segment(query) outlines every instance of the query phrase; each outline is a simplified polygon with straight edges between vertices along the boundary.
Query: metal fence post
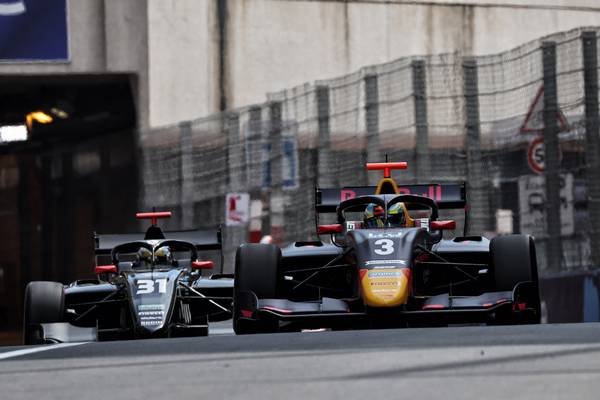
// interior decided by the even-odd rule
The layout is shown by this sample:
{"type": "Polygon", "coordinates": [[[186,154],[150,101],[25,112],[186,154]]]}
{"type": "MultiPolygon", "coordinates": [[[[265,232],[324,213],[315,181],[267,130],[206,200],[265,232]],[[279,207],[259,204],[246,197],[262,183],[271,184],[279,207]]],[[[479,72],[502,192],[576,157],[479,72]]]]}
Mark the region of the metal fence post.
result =
{"type": "MultiPolygon", "coordinates": [[[[383,162],[380,149],[379,132],[379,102],[378,79],[377,75],[368,75],[364,77],[365,97],[365,110],[366,130],[367,136],[365,156],[367,162],[383,162]]],[[[362,181],[368,185],[368,176],[366,173],[366,169],[361,169],[361,171],[365,171],[365,177],[362,181]]]]}
{"type": "Polygon", "coordinates": [[[464,91],[466,114],[466,133],[465,144],[467,156],[467,191],[470,210],[467,231],[474,234],[482,234],[488,228],[489,208],[487,196],[487,183],[485,179],[483,161],[481,152],[480,137],[480,122],[478,92],[478,71],[476,59],[472,57],[464,57],[463,62],[464,91]]]}
{"type": "Polygon", "coordinates": [[[333,169],[330,150],[330,117],[329,94],[329,87],[321,85],[316,88],[317,113],[318,125],[318,164],[316,170],[316,181],[319,187],[331,187],[335,184],[331,172],[332,167],[333,169]]]}
{"type": "Polygon", "coordinates": [[[544,106],[543,117],[544,125],[543,134],[545,150],[545,171],[546,211],[546,227],[548,234],[548,240],[546,248],[547,267],[549,271],[560,271],[562,253],[561,244],[561,226],[560,211],[561,207],[560,196],[560,167],[558,134],[559,130],[557,118],[558,109],[557,94],[556,63],[556,42],[547,41],[542,43],[543,80],[544,88],[544,106]]]}
{"type": "Polygon", "coordinates": [[[277,101],[269,103],[268,107],[269,113],[269,136],[268,138],[270,147],[269,162],[270,176],[269,199],[269,214],[263,217],[262,226],[262,235],[271,235],[275,243],[280,243],[281,239],[278,230],[284,226],[283,216],[282,181],[282,103],[277,101]]]}
{"type": "Polygon", "coordinates": [[[591,226],[590,239],[592,262],[594,268],[600,267],[600,153],[598,84],[597,37],[595,31],[587,31],[582,34],[584,76],[585,100],[586,135],[585,160],[588,212],[591,226]]]}
{"type": "MultiPolygon", "coordinates": [[[[240,120],[238,112],[227,112],[224,116],[224,132],[227,137],[227,187],[225,195],[229,192],[239,191],[246,182],[246,171],[245,162],[246,158],[244,145],[240,138],[240,120]]],[[[235,261],[235,247],[246,240],[245,230],[238,229],[224,225],[223,250],[225,257],[225,265],[221,267],[224,272],[229,273],[233,272],[233,268],[235,261]]],[[[220,218],[224,218],[225,197],[224,196],[212,202],[213,209],[218,210],[222,213],[220,218]],[[215,202],[221,201],[221,207],[215,202]]]]}
{"type": "Polygon", "coordinates": [[[180,227],[183,229],[190,229],[194,227],[194,212],[193,195],[194,191],[192,154],[191,133],[191,121],[186,121],[179,124],[180,134],[180,215],[178,217],[180,220],[180,227]]]}
{"type": "Polygon", "coordinates": [[[270,225],[269,216],[269,204],[268,181],[271,171],[264,167],[264,159],[266,139],[263,135],[263,131],[262,110],[261,106],[252,106],[249,110],[249,114],[248,129],[245,136],[247,151],[247,189],[250,195],[251,202],[256,200],[260,200],[262,205],[260,217],[250,215],[250,221],[246,228],[248,236],[248,240],[256,240],[252,236],[252,232],[260,231],[252,224],[260,221],[260,230],[261,234],[267,229],[267,225],[270,225]]]}
{"type": "Polygon", "coordinates": [[[425,63],[423,60],[414,60],[411,65],[412,69],[415,120],[416,130],[416,158],[415,173],[416,181],[422,183],[430,178],[430,158],[428,146],[428,124],[427,109],[426,92],[425,63]]]}
{"type": "Polygon", "coordinates": [[[225,119],[224,130],[227,137],[227,169],[228,173],[227,180],[227,186],[229,191],[234,190],[239,190],[241,183],[246,181],[246,171],[244,167],[245,163],[245,149],[240,140],[240,124],[238,112],[227,112],[224,117],[225,119]]]}
{"type": "Polygon", "coordinates": [[[269,141],[271,150],[270,155],[271,185],[272,188],[279,188],[281,185],[282,151],[281,145],[282,127],[282,106],[281,102],[275,101],[269,103],[269,141]]]}
{"type": "Polygon", "coordinates": [[[247,169],[247,180],[248,184],[247,188],[251,195],[252,199],[259,199],[264,178],[263,173],[265,172],[261,170],[263,158],[262,115],[262,110],[260,106],[252,106],[249,110],[248,132],[245,138],[248,151],[251,152],[246,154],[248,162],[247,169]]]}

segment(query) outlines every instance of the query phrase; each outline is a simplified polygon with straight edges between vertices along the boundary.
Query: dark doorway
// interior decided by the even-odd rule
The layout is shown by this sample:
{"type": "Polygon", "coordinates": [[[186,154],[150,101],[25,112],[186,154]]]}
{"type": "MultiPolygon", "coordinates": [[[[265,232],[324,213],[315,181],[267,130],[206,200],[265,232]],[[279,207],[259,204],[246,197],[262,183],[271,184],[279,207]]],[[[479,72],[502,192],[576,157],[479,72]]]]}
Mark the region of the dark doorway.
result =
{"type": "MultiPolygon", "coordinates": [[[[27,140],[0,143],[0,286],[0,331],[17,332],[21,323],[22,300],[25,286],[30,280],[52,280],[64,283],[93,276],[93,231],[119,231],[134,230],[136,226],[134,218],[138,197],[138,179],[135,106],[131,88],[135,83],[132,77],[125,75],[112,76],[0,77],[0,126],[26,124],[28,133],[27,140]],[[52,121],[28,118],[32,112],[39,112],[52,121]]],[[[0,343],[14,342],[19,336],[0,335],[0,343]]]]}

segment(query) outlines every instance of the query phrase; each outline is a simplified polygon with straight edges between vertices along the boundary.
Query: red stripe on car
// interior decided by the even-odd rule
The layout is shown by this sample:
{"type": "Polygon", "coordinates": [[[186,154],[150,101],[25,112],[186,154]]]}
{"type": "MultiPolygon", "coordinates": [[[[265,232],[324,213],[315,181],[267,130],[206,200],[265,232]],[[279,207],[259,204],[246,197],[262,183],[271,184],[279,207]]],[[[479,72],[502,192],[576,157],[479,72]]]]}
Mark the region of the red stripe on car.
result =
{"type": "Polygon", "coordinates": [[[422,310],[439,309],[444,309],[447,307],[443,305],[432,304],[430,305],[423,306],[422,310]]]}

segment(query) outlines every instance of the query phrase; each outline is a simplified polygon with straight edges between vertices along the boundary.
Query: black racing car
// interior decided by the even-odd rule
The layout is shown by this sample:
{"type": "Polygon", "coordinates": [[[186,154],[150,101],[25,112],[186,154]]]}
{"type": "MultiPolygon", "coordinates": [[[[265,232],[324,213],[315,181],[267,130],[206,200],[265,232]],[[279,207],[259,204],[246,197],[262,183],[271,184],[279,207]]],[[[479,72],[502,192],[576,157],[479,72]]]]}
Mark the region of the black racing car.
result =
{"type": "Polygon", "coordinates": [[[420,326],[442,326],[454,323],[488,323],[493,324],[540,323],[540,305],[535,246],[533,238],[527,235],[500,236],[489,240],[481,236],[460,236],[443,240],[442,230],[455,229],[455,221],[439,221],[439,209],[466,209],[466,191],[464,183],[460,184],[398,186],[390,175],[390,169],[407,168],[405,163],[369,164],[369,169],[385,169],[385,176],[376,187],[348,187],[341,189],[316,189],[316,214],[334,212],[338,223],[318,226],[318,234],[332,234],[332,243],[317,242],[296,242],[282,249],[270,244],[245,244],[239,247],[236,258],[234,298],[234,331],[239,334],[322,328],[344,329],[349,328],[420,326]],[[379,211],[379,225],[369,226],[363,218],[366,209],[379,211]]]}
{"type": "Polygon", "coordinates": [[[31,344],[78,341],[124,339],[181,336],[203,336],[208,334],[208,322],[229,319],[231,315],[233,276],[220,274],[202,276],[202,270],[213,268],[213,261],[199,260],[198,251],[222,249],[221,229],[171,232],[164,233],[157,225],[157,219],[171,216],[171,212],[138,213],[137,218],[153,220],[145,234],[94,235],[97,279],[79,280],[67,285],[58,282],[34,281],[27,284],[24,306],[24,344],[31,344]]]}

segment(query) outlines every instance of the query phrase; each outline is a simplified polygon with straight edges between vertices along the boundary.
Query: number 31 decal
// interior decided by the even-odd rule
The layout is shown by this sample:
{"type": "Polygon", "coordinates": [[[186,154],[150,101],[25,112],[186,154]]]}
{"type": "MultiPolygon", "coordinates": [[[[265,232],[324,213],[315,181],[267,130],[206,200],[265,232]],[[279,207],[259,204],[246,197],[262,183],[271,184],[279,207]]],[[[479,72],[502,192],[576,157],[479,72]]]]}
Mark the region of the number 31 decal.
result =
{"type": "Polygon", "coordinates": [[[375,247],[376,246],[380,246],[380,248],[374,248],[374,250],[375,254],[380,255],[389,255],[393,253],[394,251],[394,243],[392,240],[388,239],[379,239],[374,242],[375,247]]]}
{"type": "Polygon", "coordinates": [[[158,279],[154,280],[148,279],[137,279],[137,290],[136,295],[143,294],[152,294],[155,290],[156,286],[158,286],[158,293],[166,293],[167,285],[167,279],[158,279]]]}

